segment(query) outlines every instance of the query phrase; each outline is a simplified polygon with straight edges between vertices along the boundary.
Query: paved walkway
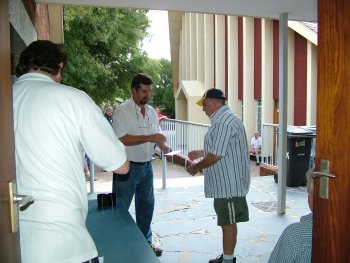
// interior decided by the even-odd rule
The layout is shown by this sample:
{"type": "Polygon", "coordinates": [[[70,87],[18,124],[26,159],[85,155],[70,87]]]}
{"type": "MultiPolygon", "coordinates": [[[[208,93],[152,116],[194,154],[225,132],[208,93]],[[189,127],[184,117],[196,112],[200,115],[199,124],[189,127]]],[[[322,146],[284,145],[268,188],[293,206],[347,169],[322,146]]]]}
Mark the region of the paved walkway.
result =
{"type": "MultiPolygon", "coordinates": [[[[155,242],[165,251],[159,259],[163,263],[195,263],[206,262],[222,253],[221,238],[221,228],[216,225],[216,218],[211,199],[204,198],[203,187],[203,175],[192,177],[187,174],[183,167],[168,162],[167,168],[167,188],[162,190],[162,174],[161,163],[158,159],[154,161],[155,189],[156,204],[152,227],[155,242]]],[[[281,216],[276,214],[277,185],[274,181],[272,176],[259,177],[259,168],[252,160],[251,167],[252,182],[247,198],[250,214],[250,221],[238,224],[238,241],[235,252],[238,262],[267,262],[270,254],[283,229],[292,222],[299,221],[300,216],[309,213],[306,191],[306,187],[287,187],[287,209],[286,214],[281,216]]],[[[95,192],[111,192],[111,173],[96,172],[98,179],[95,183],[95,192]]],[[[130,213],[134,214],[134,207],[130,207],[130,213]]]]}

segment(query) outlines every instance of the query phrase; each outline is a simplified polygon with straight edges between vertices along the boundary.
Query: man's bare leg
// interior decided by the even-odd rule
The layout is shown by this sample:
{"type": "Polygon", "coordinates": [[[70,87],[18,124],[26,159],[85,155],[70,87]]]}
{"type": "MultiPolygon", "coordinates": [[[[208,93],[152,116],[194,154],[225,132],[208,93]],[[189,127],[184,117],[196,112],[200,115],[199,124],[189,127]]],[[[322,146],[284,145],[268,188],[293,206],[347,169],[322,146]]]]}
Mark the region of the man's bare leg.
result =
{"type": "Polygon", "coordinates": [[[228,255],[232,255],[234,254],[234,250],[237,242],[237,225],[235,224],[230,224],[232,225],[228,225],[222,226],[223,238],[223,250],[224,254],[228,255]]]}

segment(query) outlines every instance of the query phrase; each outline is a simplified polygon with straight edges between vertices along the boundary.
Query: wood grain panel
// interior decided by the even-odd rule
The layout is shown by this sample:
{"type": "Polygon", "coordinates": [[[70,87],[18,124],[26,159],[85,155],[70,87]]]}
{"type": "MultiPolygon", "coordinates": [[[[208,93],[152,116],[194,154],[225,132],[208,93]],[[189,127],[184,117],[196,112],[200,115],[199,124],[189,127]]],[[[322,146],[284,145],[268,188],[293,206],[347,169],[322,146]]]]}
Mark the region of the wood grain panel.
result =
{"type": "Polygon", "coordinates": [[[10,30],[8,16],[9,18],[8,0],[1,0],[0,4],[0,72],[0,141],[1,145],[0,150],[0,233],[1,241],[0,250],[1,262],[9,262],[13,263],[20,262],[19,243],[19,234],[11,234],[9,200],[9,195],[8,182],[15,179],[14,145],[13,130],[12,105],[11,71],[10,52],[10,30]]]}
{"type": "Polygon", "coordinates": [[[350,182],[349,178],[350,154],[350,139],[349,135],[350,115],[350,59],[350,28],[349,24],[350,18],[350,2],[346,0],[318,0],[318,31],[318,90],[317,113],[317,139],[316,170],[320,169],[320,159],[330,160],[330,171],[335,174],[337,178],[329,180],[329,199],[322,199],[318,197],[319,189],[319,180],[316,180],[316,186],[314,200],[313,258],[313,262],[349,262],[350,254],[349,244],[350,236],[350,211],[350,182]]]}

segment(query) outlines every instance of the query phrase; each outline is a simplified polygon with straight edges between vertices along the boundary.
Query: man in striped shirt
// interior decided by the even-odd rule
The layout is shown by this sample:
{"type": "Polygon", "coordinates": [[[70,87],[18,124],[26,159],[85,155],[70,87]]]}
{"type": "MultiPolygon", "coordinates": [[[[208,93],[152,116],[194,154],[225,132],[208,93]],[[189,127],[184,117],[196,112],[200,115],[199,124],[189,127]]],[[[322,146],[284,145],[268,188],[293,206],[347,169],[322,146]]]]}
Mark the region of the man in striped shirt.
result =
{"type": "Polygon", "coordinates": [[[189,152],[189,157],[191,161],[203,157],[199,162],[191,162],[187,170],[192,175],[197,174],[199,170],[204,169],[205,181],[204,179],[205,195],[208,198],[214,198],[214,206],[217,216],[217,224],[222,227],[223,237],[223,254],[215,259],[210,260],[209,263],[235,263],[234,251],[237,239],[237,222],[245,222],[249,220],[249,213],[246,198],[249,189],[250,181],[250,166],[248,146],[245,129],[241,120],[225,103],[226,98],[221,90],[217,89],[209,89],[197,103],[211,120],[211,125],[205,137],[204,146],[204,150],[196,150],[189,152]]]}

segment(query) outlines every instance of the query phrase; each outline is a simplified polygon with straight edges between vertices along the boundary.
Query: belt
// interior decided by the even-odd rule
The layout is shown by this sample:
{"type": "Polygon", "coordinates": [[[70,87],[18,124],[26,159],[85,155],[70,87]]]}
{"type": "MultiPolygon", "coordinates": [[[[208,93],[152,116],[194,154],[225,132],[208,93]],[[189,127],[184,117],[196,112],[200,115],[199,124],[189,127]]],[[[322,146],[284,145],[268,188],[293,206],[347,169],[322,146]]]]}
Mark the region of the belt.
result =
{"type": "Polygon", "coordinates": [[[144,162],[137,162],[131,161],[129,162],[137,165],[144,165],[150,161],[144,162]]]}

